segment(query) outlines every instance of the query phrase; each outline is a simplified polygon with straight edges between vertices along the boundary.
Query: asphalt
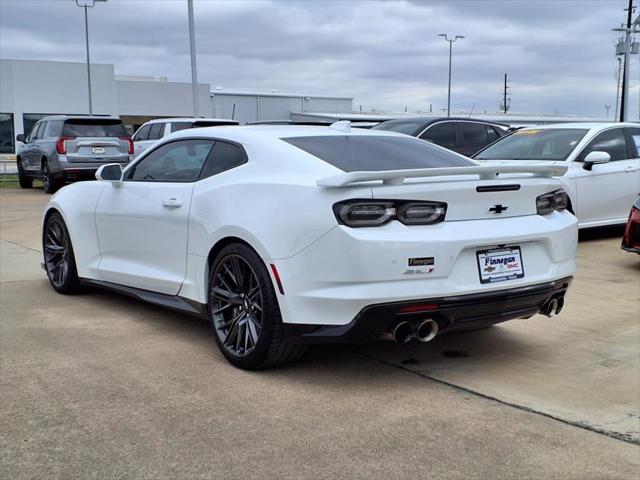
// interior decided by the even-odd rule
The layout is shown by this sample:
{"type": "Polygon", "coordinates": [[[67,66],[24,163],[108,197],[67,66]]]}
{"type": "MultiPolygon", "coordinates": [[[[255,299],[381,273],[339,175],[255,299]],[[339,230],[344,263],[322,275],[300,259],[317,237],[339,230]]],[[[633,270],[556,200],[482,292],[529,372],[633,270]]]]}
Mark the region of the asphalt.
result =
{"type": "Polygon", "coordinates": [[[578,272],[563,314],[552,320],[539,316],[479,331],[443,336],[430,343],[401,346],[389,343],[317,347],[298,364],[252,374],[232,368],[219,353],[206,323],[114,294],[93,289],[75,297],[55,294],[40,268],[40,217],[48,196],[41,191],[0,190],[0,475],[4,478],[151,478],[155,479],[212,478],[322,478],[565,479],[640,478],[640,257],[619,250],[620,229],[605,229],[580,235],[578,272]]]}

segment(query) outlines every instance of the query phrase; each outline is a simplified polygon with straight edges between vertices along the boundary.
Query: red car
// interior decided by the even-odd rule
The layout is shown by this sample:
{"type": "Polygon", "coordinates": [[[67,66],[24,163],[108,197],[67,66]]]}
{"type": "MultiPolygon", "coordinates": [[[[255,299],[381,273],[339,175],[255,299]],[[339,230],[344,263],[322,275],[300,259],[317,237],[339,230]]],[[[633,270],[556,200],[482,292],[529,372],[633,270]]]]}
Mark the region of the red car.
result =
{"type": "Polygon", "coordinates": [[[640,254],[640,195],[632,207],[622,241],[622,247],[624,250],[640,254]]]}

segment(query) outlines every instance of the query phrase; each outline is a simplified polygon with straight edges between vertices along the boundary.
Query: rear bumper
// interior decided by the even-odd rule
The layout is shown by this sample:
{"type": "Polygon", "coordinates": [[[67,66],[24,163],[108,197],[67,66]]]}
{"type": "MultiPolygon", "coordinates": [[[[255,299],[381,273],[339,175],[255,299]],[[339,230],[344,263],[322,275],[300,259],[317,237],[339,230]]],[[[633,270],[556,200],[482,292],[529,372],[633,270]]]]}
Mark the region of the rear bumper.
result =
{"type": "Polygon", "coordinates": [[[446,222],[422,228],[408,228],[396,222],[375,229],[336,227],[298,254],[289,258],[267,260],[277,268],[284,292],[278,298],[284,323],[297,324],[346,326],[368,306],[437,298],[452,298],[467,295],[501,292],[506,289],[540,285],[574,275],[577,240],[576,219],[566,211],[543,217],[537,215],[499,219],[446,222]],[[521,248],[524,277],[502,283],[482,284],[480,280],[477,252],[499,246],[512,246],[521,248]],[[411,260],[425,259],[425,266],[411,266],[411,260]]]}
{"type": "Polygon", "coordinates": [[[128,165],[132,156],[121,156],[110,158],[105,158],[99,161],[94,160],[82,161],[82,159],[74,159],[74,161],[69,161],[68,156],[60,155],[55,159],[50,159],[49,164],[52,173],[57,175],[66,177],[67,173],[92,177],[100,166],[115,163],[119,163],[124,167],[128,165]]]}
{"type": "Polygon", "coordinates": [[[284,324],[285,334],[288,339],[311,343],[332,342],[358,342],[375,341],[381,339],[384,333],[401,321],[407,321],[415,324],[426,319],[434,319],[438,324],[439,332],[445,332],[477,328],[519,318],[527,318],[540,312],[552,299],[563,300],[566,292],[572,281],[572,277],[567,277],[558,280],[541,284],[490,292],[441,298],[428,298],[406,302],[397,302],[371,305],[363,308],[349,324],[340,326],[325,325],[315,326],[297,324],[284,324]]]}

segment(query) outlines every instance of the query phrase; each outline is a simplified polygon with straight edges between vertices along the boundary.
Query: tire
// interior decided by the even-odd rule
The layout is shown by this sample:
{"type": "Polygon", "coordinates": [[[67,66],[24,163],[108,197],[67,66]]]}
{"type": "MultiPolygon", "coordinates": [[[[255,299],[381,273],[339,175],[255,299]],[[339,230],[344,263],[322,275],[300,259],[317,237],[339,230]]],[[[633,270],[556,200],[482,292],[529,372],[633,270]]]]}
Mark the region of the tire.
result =
{"type": "Polygon", "coordinates": [[[21,189],[28,189],[32,188],[33,184],[33,178],[29,177],[24,170],[22,166],[22,162],[19,158],[17,162],[18,177],[19,181],[19,185],[21,189]]]}
{"type": "Polygon", "coordinates": [[[307,345],[284,340],[281,315],[275,291],[269,274],[262,260],[251,248],[244,244],[235,243],[225,246],[214,259],[209,278],[209,296],[208,307],[215,339],[222,353],[231,364],[242,369],[254,370],[277,366],[297,360],[307,351],[307,345]]]}
{"type": "Polygon", "coordinates": [[[43,187],[45,192],[51,194],[55,193],[58,189],[62,186],[60,181],[50,172],[47,160],[43,160],[42,165],[42,169],[43,187]]]}
{"type": "Polygon", "coordinates": [[[59,212],[54,212],[47,218],[43,232],[43,250],[45,269],[48,278],[52,286],[58,293],[65,294],[70,294],[77,293],[80,289],[80,282],[78,277],[73,248],[67,227],[59,212]]]}

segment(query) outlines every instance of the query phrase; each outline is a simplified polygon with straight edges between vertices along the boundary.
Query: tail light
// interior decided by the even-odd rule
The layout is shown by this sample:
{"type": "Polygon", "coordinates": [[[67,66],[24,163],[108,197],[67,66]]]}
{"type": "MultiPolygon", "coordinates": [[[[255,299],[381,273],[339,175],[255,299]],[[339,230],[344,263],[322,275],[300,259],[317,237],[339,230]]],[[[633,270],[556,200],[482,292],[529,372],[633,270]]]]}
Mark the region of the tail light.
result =
{"type": "Polygon", "coordinates": [[[118,137],[122,140],[124,140],[128,141],[129,146],[128,153],[131,154],[129,155],[134,154],[134,143],[131,137],[127,136],[123,136],[125,137],[118,137]]]}
{"type": "Polygon", "coordinates": [[[371,227],[383,225],[392,220],[397,220],[406,225],[425,225],[437,223],[444,220],[447,204],[439,202],[424,202],[360,200],[337,202],[333,207],[334,213],[339,223],[351,227],[371,227]]]}
{"type": "Polygon", "coordinates": [[[562,189],[542,195],[536,198],[536,207],[538,215],[546,215],[551,213],[554,211],[563,211],[568,207],[569,201],[568,193],[562,189]]]}
{"type": "Polygon", "coordinates": [[[76,138],[77,137],[71,137],[67,136],[65,137],[61,137],[57,140],[56,145],[56,152],[59,154],[65,155],[66,153],[66,146],[65,142],[68,140],[72,140],[76,138]]]}

